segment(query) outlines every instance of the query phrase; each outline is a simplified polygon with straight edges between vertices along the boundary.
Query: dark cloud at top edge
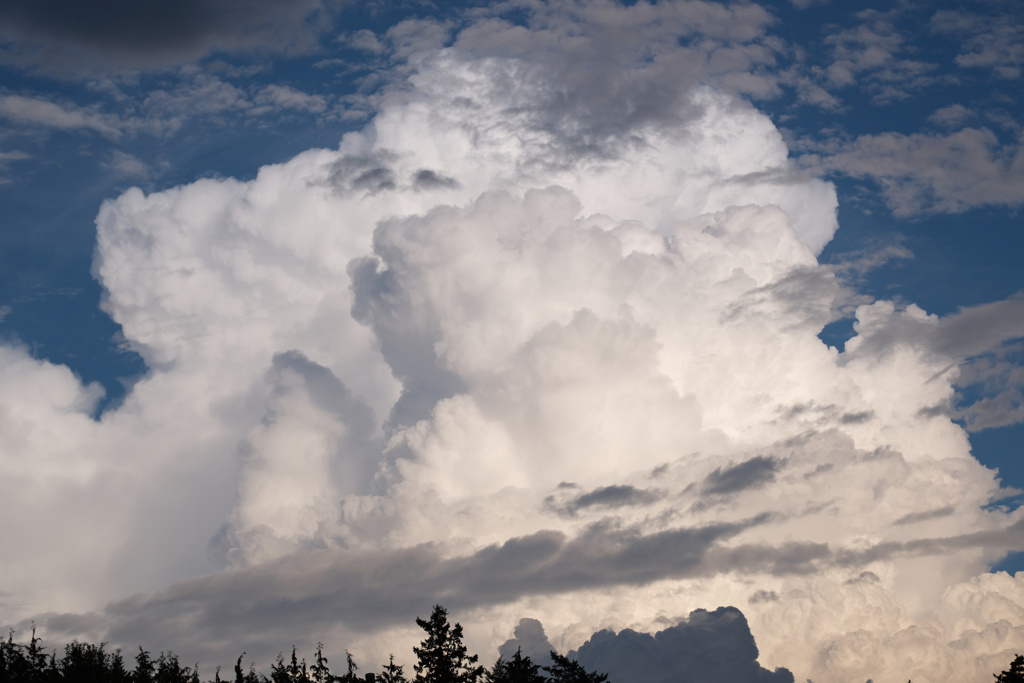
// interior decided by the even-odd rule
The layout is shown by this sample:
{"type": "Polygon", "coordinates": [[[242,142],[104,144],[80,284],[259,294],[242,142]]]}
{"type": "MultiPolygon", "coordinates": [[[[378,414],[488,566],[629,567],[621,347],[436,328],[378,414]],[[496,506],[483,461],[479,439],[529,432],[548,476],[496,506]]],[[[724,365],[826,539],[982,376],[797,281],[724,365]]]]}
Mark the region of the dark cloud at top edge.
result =
{"type": "Polygon", "coordinates": [[[342,0],[158,0],[147,2],[128,0],[101,0],[86,3],[75,0],[9,0],[0,4],[0,35],[12,43],[0,55],[5,61],[41,67],[44,71],[77,72],[92,69],[115,69],[134,70],[166,67],[189,62],[217,50],[232,52],[242,50],[283,51],[303,51],[314,47],[318,35],[331,25],[331,19],[337,12],[342,0]]]}

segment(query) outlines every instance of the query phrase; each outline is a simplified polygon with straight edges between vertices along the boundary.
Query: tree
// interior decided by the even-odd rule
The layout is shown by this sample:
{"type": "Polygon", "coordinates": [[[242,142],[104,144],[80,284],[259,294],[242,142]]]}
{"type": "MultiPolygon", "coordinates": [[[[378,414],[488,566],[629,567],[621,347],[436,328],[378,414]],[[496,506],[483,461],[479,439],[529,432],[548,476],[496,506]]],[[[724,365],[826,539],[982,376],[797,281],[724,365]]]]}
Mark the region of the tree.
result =
{"type": "Polygon", "coordinates": [[[328,659],[322,654],[323,646],[322,642],[318,642],[315,654],[316,657],[315,662],[310,668],[313,683],[330,683],[334,680],[330,672],[328,665],[328,659]]]}
{"type": "Polygon", "coordinates": [[[419,662],[413,666],[416,672],[415,683],[477,683],[484,673],[484,667],[476,665],[478,655],[467,655],[467,649],[462,640],[463,636],[461,624],[450,625],[447,618],[447,610],[439,605],[435,605],[429,620],[416,618],[416,623],[426,631],[427,637],[421,642],[421,646],[413,648],[419,662]]]}
{"type": "Polygon", "coordinates": [[[358,666],[349,652],[346,649],[346,660],[347,672],[337,680],[343,681],[345,683],[356,683],[360,680],[356,674],[358,666]]]}
{"type": "Polygon", "coordinates": [[[274,683],[307,683],[309,680],[306,663],[304,659],[299,663],[296,653],[296,649],[293,645],[290,662],[286,664],[284,660],[283,654],[280,653],[271,668],[271,676],[270,680],[274,683]]]}
{"type": "Polygon", "coordinates": [[[78,683],[129,683],[130,677],[124,667],[124,663],[119,650],[109,654],[105,650],[105,644],[95,645],[75,641],[65,646],[65,653],[59,664],[60,675],[66,681],[74,681],[78,683]]]}
{"type": "Polygon", "coordinates": [[[37,637],[34,624],[28,646],[13,642],[13,630],[10,631],[6,642],[0,642],[0,681],[11,681],[31,683],[43,683],[60,680],[60,672],[57,666],[55,654],[48,656],[41,645],[41,640],[37,637]]]}
{"type": "Polygon", "coordinates": [[[135,656],[136,667],[131,676],[132,683],[153,683],[156,666],[156,664],[152,659],[150,653],[139,646],[139,653],[135,656]]]}
{"type": "Polygon", "coordinates": [[[491,671],[485,674],[489,683],[546,683],[546,679],[539,673],[540,666],[533,664],[529,656],[523,657],[521,653],[521,647],[516,652],[510,660],[506,661],[499,657],[491,671]]]}
{"type": "Polygon", "coordinates": [[[235,683],[265,683],[266,678],[255,671],[254,664],[251,664],[248,672],[243,672],[241,664],[246,653],[244,651],[239,657],[234,667],[235,677],[235,683]]]}
{"type": "Polygon", "coordinates": [[[1024,683],[1024,655],[1017,655],[1012,662],[1009,669],[1004,671],[997,675],[993,674],[997,683],[1024,683]]]}
{"type": "Polygon", "coordinates": [[[554,663],[549,667],[542,668],[550,674],[548,680],[552,683],[604,683],[608,678],[607,674],[599,674],[595,672],[587,672],[582,665],[551,650],[550,655],[554,663]]]}
{"type": "Polygon", "coordinates": [[[383,683],[409,683],[404,675],[403,666],[394,664],[394,655],[391,653],[388,665],[384,665],[378,678],[383,683]]]}

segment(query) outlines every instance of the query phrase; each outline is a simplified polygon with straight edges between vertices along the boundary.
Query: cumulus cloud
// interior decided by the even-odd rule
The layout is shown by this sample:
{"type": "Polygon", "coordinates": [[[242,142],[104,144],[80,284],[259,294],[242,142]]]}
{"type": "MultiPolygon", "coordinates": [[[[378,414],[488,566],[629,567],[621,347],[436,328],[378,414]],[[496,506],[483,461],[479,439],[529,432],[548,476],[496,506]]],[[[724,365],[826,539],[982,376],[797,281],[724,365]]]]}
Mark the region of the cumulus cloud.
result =
{"type": "MultiPolygon", "coordinates": [[[[4,347],[0,404],[4,498],[26,518],[62,521],[45,540],[21,527],[6,528],[0,546],[10,570],[4,619],[35,619],[50,635],[177,649],[190,660],[229,664],[241,649],[268,660],[286,643],[332,642],[374,662],[417,638],[411,619],[439,601],[457,612],[475,650],[494,656],[516,622],[520,641],[575,649],[597,629],[646,631],[686,623],[748,653],[746,663],[826,681],[913,674],[915,681],[967,679],[1005,662],[1024,626],[1024,590],[1015,577],[985,574],[988,564],[1021,547],[1020,513],[987,506],[1002,495],[994,474],[971,457],[966,433],[948,415],[959,363],[1019,336],[1016,299],[939,319],[914,306],[872,301],[856,307],[856,334],[842,354],[817,338],[847,294],[833,268],[816,260],[837,227],[835,188],[792,163],[779,130],[740,95],[770,91],[757,69],[772,57],[763,37],[770,16],[757,6],[682,2],[623,6],[602,3],[538,5],[522,27],[485,10],[446,47],[393,37],[409,77],[379,94],[374,120],[333,149],[310,150],[285,163],[264,167],[253,180],[211,179],[148,194],[134,188],[101,206],[94,269],[106,292],[103,305],[150,368],[121,405],[95,421],[88,416],[98,396],[66,370],[4,347]],[[692,612],[735,603],[747,615],[749,634],[735,611],[692,612]],[[752,80],[727,76],[750,67],[752,80]]],[[[209,80],[229,110],[244,100],[209,80]]],[[[153,107],[178,108],[171,91],[153,107]]]]}
{"type": "Polygon", "coordinates": [[[713,611],[696,610],[677,624],[654,634],[624,630],[618,633],[607,631],[596,633],[575,652],[577,659],[586,669],[609,673],[609,679],[626,683],[645,681],[667,683],[671,681],[696,682],[742,681],[752,683],[793,683],[793,674],[784,668],[769,671],[757,665],[758,651],[744,616],[735,608],[721,607],[713,611]]]}
{"type": "Polygon", "coordinates": [[[528,657],[539,666],[550,666],[553,662],[549,653],[556,650],[548,639],[540,621],[532,618],[523,617],[515,628],[513,638],[506,641],[498,648],[499,656],[507,661],[513,657],[518,650],[523,656],[528,657]]]}

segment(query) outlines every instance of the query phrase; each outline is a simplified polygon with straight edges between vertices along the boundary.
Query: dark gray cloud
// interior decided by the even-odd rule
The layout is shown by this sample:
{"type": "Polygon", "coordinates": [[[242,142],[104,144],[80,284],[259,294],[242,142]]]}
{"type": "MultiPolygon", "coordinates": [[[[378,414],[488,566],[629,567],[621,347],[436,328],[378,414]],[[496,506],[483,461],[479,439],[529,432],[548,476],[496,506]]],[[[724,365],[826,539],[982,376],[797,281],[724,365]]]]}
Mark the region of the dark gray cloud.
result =
{"type": "Polygon", "coordinates": [[[452,189],[460,187],[460,183],[453,178],[433,170],[425,169],[421,169],[414,174],[413,181],[413,186],[417,189],[423,189],[427,190],[436,189],[452,189]]]}
{"type": "Polygon", "coordinates": [[[158,650],[170,642],[185,659],[226,663],[233,655],[226,648],[244,649],[257,658],[271,658],[284,643],[311,644],[327,630],[340,624],[365,632],[405,623],[414,615],[426,613],[436,601],[454,610],[510,602],[527,595],[540,595],[619,585],[641,585],[667,578],[693,577],[732,571],[802,571],[816,562],[828,548],[796,544],[779,548],[760,546],[719,547],[722,542],[767,520],[762,517],[740,523],[668,530],[650,534],[605,523],[591,526],[573,540],[556,531],[542,531],[485,548],[471,555],[447,559],[440,547],[430,544],[390,551],[356,552],[340,549],[299,552],[265,564],[182,581],[153,596],[138,595],[109,605],[102,613],[83,615],[40,615],[34,618],[55,638],[87,637],[133,648],[138,644],[158,650]]]}
{"type": "Polygon", "coordinates": [[[762,590],[757,591],[748,598],[748,602],[752,604],[774,602],[779,600],[779,595],[774,591],[762,590]]]}
{"type": "Polygon", "coordinates": [[[720,607],[713,611],[698,609],[676,625],[652,635],[626,629],[617,634],[607,630],[596,633],[574,653],[577,661],[587,669],[607,673],[613,683],[792,683],[795,677],[786,669],[780,668],[772,672],[760,666],[757,661],[759,653],[744,615],[736,607],[720,607]]]}
{"type": "Polygon", "coordinates": [[[475,23],[459,33],[453,46],[479,59],[498,57],[490,77],[502,86],[499,95],[508,103],[504,114],[521,129],[546,133],[546,149],[527,163],[536,170],[570,168],[581,159],[616,157],[626,147],[643,145],[649,129],[679,125],[703,114],[687,95],[693,86],[711,81],[729,90],[740,90],[758,97],[776,93],[776,78],[765,67],[774,61],[775,42],[766,39],[767,29],[775,20],[770,12],[755,4],[717,5],[709,3],[654,3],[641,17],[630,17],[616,5],[577,3],[551,3],[533,3],[525,32],[506,20],[520,18],[519,7],[495,3],[495,20],[475,23]],[[714,60],[707,51],[728,50],[748,73],[742,84],[707,63],[714,60]],[[553,43],[571,42],[573,50],[551,49],[553,43]],[[512,55],[518,57],[513,61],[501,59],[512,55]]]}
{"type": "Polygon", "coordinates": [[[151,0],[143,3],[133,0],[98,0],[91,2],[72,0],[8,0],[0,4],[0,32],[9,42],[3,53],[6,59],[58,70],[76,70],[93,66],[134,70],[175,65],[199,58],[213,51],[261,50],[282,51],[309,49],[315,42],[315,36],[330,25],[337,3],[320,0],[151,0]]]}
{"type": "Polygon", "coordinates": [[[925,512],[910,513],[896,520],[893,525],[902,525],[911,524],[924,521],[946,517],[955,513],[955,508],[951,505],[941,508],[925,512]]]}
{"type": "Polygon", "coordinates": [[[840,421],[844,424],[861,424],[871,420],[874,416],[874,411],[862,411],[855,413],[846,413],[841,416],[840,421]]]}
{"type": "Polygon", "coordinates": [[[724,468],[718,468],[706,477],[703,486],[703,493],[710,495],[719,495],[735,493],[747,489],[763,485],[774,480],[775,473],[780,466],[780,462],[773,458],[762,456],[757,456],[740,464],[724,468]]]}
{"type": "Polygon", "coordinates": [[[415,303],[415,295],[403,280],[409,277],[410,268],[400,251],[386,248],[385,244],[375,236],[376,249],[382,258],[368,257],[353,260],[348,268],[353,296],[352,316],[357,321],[370,327],[379,341],[381,351],[396,378],[402,382],[403,390],[385,423],[385,430],[389,432],[428,417],[437,402],[465,391],[465,385],[461,377],[447,368],[436,352],[441,333],[431,312],[415,303]]]}
{"type": "MultiPolygon", "coordinates": [[[[834,562],[840,566],[859,566],[900,556],[921,556],[950,554],[967,549],[982,548],[1007,552],[1020,551],[1024,546],[1024,519],[1005,528],[976,532],[949,537],[917,539],[905,542],[884,542],[863,550],[840,550],[834,553],[834,562]]],[[[945,508],[924,514],[936,517],[945,516],[945,508]]],[[[918,519],[911,521],[923,521],[918,519]]]]}
{"type": "Polygon", "coordinates": [[[568,504],[567,508],[568,512],[575,512],[583,508],[591,507],[614,508],[629,506],[649,504],[658,500],[664,495],[660,492],[647,489],[638,489],[629,485],[612,485],[601,487],[579,496],[568,504]]]}
{"type": "Polygon", "coordinates": [[[347,195],[351,193],[372,194],[398,188],[394,173],[388,164],[392,159],[387,155],[375,155],[373,156],[347,156],[340,159],[332,165],[329,181],[334,190],[343,195],[347,195]]]}

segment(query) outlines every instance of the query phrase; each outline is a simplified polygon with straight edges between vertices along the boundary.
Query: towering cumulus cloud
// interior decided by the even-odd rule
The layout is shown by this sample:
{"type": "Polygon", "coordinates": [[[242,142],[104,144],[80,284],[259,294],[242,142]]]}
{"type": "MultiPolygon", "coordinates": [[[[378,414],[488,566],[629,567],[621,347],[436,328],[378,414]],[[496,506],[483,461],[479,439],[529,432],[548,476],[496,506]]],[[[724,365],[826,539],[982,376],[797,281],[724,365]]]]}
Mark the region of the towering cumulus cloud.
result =
{"type": "Polygon", "coordinates": [[[773,58],[766,13],[755,6],[681,2],[623,7],[594,3],[534,7],[524,28],[484,14],[441,49],[402,39],[401,29],[380,38],[403,57],[365,130],[347,135],[336,150],[310,150],[245,182],[209,179],[147,195],[135,188],[101,207],[94,272],[107,290],[105,306],[150,368],[119,407],[91,421],[96,394],[66,371],[5,347],[0,355],[0,488],[23,515],[52,521],[44,538],[6,524],[0,554],[8,581],[0,598],[7,619],[34,619],[55,638],[77,636],[174,649],[202,662],[228,662],[242,650],[269,658],[288,643],[333,642],[374,663],[416,638],[408,626],[437,600],[454,611],[485,660],[519,627],[567,652],[601,629],[660,632],[693,614],[748,621],[762,667],[788,667],[799,680],[981,680],[1005,663],[1024,638],[1024,580],[987,572],[987,565],[1024,544],[1021,515],[990,504],[1002,495],[994,475],[972,458],[966,433],[948,418],[957,357],[936,340],[945,322],[914,306],[878,301],[857,309],[856,335],[841,353],[817,338],[846,292],[815,258],[837,229],[835,190],[791,166],[780,132],[745,99],[775,86],[757,74],[773,58]]]}

